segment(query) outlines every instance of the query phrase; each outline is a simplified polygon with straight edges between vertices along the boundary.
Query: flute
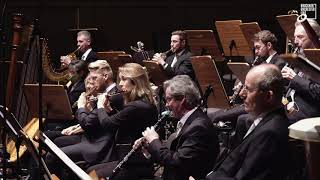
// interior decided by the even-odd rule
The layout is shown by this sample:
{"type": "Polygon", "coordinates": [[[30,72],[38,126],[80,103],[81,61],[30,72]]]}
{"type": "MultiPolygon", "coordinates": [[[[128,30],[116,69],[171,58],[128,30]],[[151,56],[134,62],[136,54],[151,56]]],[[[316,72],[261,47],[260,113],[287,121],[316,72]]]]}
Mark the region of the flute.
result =
{"type": "MultiPolygon", "coordinates": [[[[97,96],[90,95],[88,98],[88,102],[97,102],[98,100],[98,95],[100,95],[103,93],[98,93],[97,96]]],[[[113,96],[121,94],[127,91],[123,90],[119,90],[121,91],[118,91],[110,93],[107,94],[106,97],[109,98],[113,96]]],[[[72,106],[72,110],[74,108],[77,108],[78,104],[78,100],[74,102],[72,106]]]]}
{"type": "MultiPolygon", "coordinates": [[[[106,97],[109,98],[113,96],[121,94],[127,91],[123,90],[122,90],[120,91],[114,92],[106,94],[106,97]]],[[[103,93],[98,93],[97,96],[93,96],[89,97],[89,101],[91,102],[98,101],[98,95],[101,95],[103,93]]]]}
{"type": "MultiPolygon", "coordinates": [[[[142,143],[140,143],[137,148],[132,148],[126,155],[123,159],[124,160],[121,160],[115,168],[114,168],[111,176],[106,178],[107,179],[112,179],[121,169],[123,164],[127,162],[128,160],[132,155],[132,154],[136,152],[136,150],[140,148],[141,146],[142,148],[142,143]]],[[[171,116],[172,114],[172,112],[170,111],[165,111],[161,113],[161,116],[158,120],[154,126],[154,129],[157,130],[158,130],[159,126],[166,118],[171,116]]],[[[140,141],[143,142],[143,141],[144,140],[140,141]]]]}

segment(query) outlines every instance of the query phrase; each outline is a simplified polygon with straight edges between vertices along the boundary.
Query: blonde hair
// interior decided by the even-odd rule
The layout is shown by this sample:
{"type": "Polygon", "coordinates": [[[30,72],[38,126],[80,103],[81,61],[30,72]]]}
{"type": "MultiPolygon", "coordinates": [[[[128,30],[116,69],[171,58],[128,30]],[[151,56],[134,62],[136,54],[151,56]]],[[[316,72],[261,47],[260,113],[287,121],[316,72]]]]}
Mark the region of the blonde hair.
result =
{"type": "Polygon", "coordinates": [[[88,68],[90,72],[96,72],[100,74],[106,74],[111,78],[109,79],[113,79],[113,72],[110,66],[106,60],[97,60],[93,62],[88,65],[88,68]]]}
{"type": "MultiPolygon", "coordinates": [[[[121,75],[120,74],[126,78],[130,79],[132,82],[134,87],[130,93],[126,94],[125,101],[126,103],[132,101],[133,101],[139,98],[142,98],[152,104],[155,104],[155,101],[153,97],[153,92],[151,88],[147,72],[146,71],[142,66],[136,63],[128,63],[119,68],[119,76],[121,75]]],[[[118,76],[118,85],[119,83],[119,78],[118,76]]]]}

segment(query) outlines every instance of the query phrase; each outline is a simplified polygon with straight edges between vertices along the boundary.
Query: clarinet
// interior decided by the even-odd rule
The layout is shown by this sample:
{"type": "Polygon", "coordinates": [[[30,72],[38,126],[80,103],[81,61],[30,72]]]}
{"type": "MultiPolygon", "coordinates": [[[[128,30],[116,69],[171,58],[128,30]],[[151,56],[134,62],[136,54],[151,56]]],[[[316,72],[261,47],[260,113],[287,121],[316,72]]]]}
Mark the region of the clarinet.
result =
{"type": "MultiPolygon", "coordinates": [[[[127,162],[128,160],[132,155],[132,154],[136,152],[136,150],[140,148],[141,146],[142,148],[142,143],[140,143],[136,149],[132,148],[126,155],[117,165],[113,170],[111,176],[105,179],[109,180],[113,178],[121,169],[123,164],[127,162]]],[[[158,130],[160,124],[162,124],[162,123],[166,118],[171,116],[171,111],[165,111],[161,113],[161,116],[155,124],[154,127],[155,130],[158,130]]]]}

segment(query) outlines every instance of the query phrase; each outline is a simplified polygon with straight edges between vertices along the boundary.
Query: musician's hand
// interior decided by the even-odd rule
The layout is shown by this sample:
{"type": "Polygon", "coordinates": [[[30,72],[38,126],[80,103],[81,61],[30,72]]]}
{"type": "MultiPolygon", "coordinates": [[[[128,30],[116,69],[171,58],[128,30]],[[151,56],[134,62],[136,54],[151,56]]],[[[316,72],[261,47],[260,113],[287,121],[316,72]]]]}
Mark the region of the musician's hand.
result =
{"type": "Polygon", "coordinates": [[[196,180],[191,176],[190,175],[189,180],[196,180]]]}
{"type": "Polygon", "coordinates": [[[63,66],[68,66],[70,64],[71,60],[70,56],[61,56],[60,58],[60,62],[61,62],[63,66]]]}
{"type": "Polygon", "coordinates": [[[149,127],[143,132],[142,133],[143,137],[144,136],[148,143],[151,143],[153,140],[158,139],[159,139],[159,136],[156,132],[153,126],[150,128],[149,127]]]}
{"type": "Polygon", "coordinates": [[[134,142],[134,143],[132,147],[132,148],[136,150],[137,149],[140,147],[144,140],[144,138],[142,137],[138,139],[134,142]]]}
{"type": "Polygon", "coordinates": [[[82,133],[85,131],[80,127],[82,126],[79,126],[70,131],[68,135],[73,135],[82,133]]]}
{"type": "Polygon", "coordinates": [[[294,71],[294,70],[288,67],[284,67],[281,71],[283,78],[288,79],[286,80],[291,80],[297,75],[294,71]]]}
{"type": "Polygon", "coordinates": [[[86,104],[86,95],[84,91],[79,97],[77,106],[79,107],[77,108],[85,108],[86,104]]]}
{"type": "Polygon", "coordinates": [[[160,54],[162,53],[156,53],[153,57],[152,61],[153,60],[157,62],[162,65],[166,64],[165,63],[165,59],[164,61],[165,58],[160,54]]]}
{"type": "Polygon", "coordinates": [[[62,130],[61,133],[61,134],[66,135],[70,135],[70,131],[71,133],[74,129],[78,128],[76,127],[80,125],[73,125],[75,126],[71,126],[62,130]]]}

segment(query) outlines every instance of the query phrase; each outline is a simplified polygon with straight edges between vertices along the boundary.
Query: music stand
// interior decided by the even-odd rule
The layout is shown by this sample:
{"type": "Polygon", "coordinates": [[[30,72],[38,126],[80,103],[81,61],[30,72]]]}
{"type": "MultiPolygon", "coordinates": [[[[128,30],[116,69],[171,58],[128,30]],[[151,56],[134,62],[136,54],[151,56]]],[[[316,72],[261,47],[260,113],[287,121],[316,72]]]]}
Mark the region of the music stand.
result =
{"type": "MultiPolygon", "coordinates": [[[[73,118],[72,111],[66,91],[63,85],[43,84],[42,86],[43,94],[42,101],[42,105],[44,113],[45,114],[47,119],[62,120],[72,120],[73,118]]],[[[38,106],[39,108],[38,102],[39,84],[24,84],[24,91],[29,109],[31,114],[31,117],[38,117],[38,106]]]]}
{"type": "Polygon", "coordinates": [[[224,60],[221,52],[218,46],[216,39],[212,30],[184,30],[187,34],[188,39],[188,43],[191,51],[194,56],[210,55],[217,61],[222,61],[224,60]]]}
{"type": "Polygon", "coordinates": [[[120,54],[116,56],[111,58],[107,59],[107,63],[108,62],[110,66],[113,71],[114,75],[117,75],[118,73],[118,71],[119,67],[120,67],[127,63],[132,63],[133,61],[132,57],[130,56],[132,55],[126,54],[120,54]]]}
{"type": "Polygon", "coordinates": [[[42,142],[47,145],[48,148],[66,165],[81,179],[84,180],[91,180],[92,178],[78,166],[59,148],[43,133],[41,132],[39,132],[39,137],[42,142]]]}
{"type": "Polygon", "coordinates": [[[254,37],[254,33],[255,34],[261,31],[261,30],[257,22],[252,22],[248,23],[242,23],[240,24],[240,28],[247,42],[250,49],[253,49],[254,47],[254,45],[252,41],[254,37]]]}
{"type": "Polygon", "coordinates": [[[296,69],[299,71],[303,72],[306,77],[311,79],[316,82],[320,83],[320,67],[311,61],[299,55],[293,54],[283,54],[278,57],[281,58],[284,60],[295,69],[296,69]]]}
{"type": "Polygon", "coordinates": [[[155,61],[143,61],[144,66],[146,67],[149,75],[149,77],[153,82],[156,86],[162,86],[163,82],[167,80],[168,78],[167,74],[164,72],[160,64],[159,64],[155,61]]]}
{"type": "Polygon", "coordinates": [[[102,60],[106,60],[114,58],[121,54],[127,54],[123,51],[100,51],[102,52],[97,52],[97,55],[98,59],[102,60]]]}
{"type": "Polygon", "coordinates": [[[276,18],[281,27],[287,36],[290,41],[291,39],[291,42],[294,42],[294,37],[295,23],[297,19],[298,15],[296,14],[292,14],[290,15],[280,15],[276,16],[276,18]]]}
{"type": "Polygon", "coordinates": [[[229,101],[228,103],[228,98],[221,80],[216,66],[214,60],[210,57],[212,56],[194,56],[192,57],[191,58],[191,62],[197,79],[200,85],[200,88],[203,93],[208,85],[212,85],[213,87],[213,91],[208,98],[208,107],[211,108],[220,108],[225,109],[230,108],[229,101]]]}
{"type": "Polygon", "coordinates": [[[228,21],[216,21],[215,24],[217,31],[219,35],[225,56],[252,56],[252,52],[248,45],[247,41],[242,32],[240,28],[240,24],[243,22],[240,20],[230,20],[228,21]]]}
{"type": "Polygon", "coordinates": [[[244,84],[246,76],[250,69],[250,65],[248,63],[238,62],[228,62],[227,64],[228,66],[231,70],[237,77],[241,82],[243,84],[244,84]]]}
{"type": "Polygon", "coordinates": [[[6,125],[11,132],[15,136],[17,149],[18,150],[22,142],[24,142],[24,146],[28,147],[27,148],[27,149],[38,165],[41,165],[44,169],[45,171],[44,176],[48,177],[44,179],[49,179],[51,180],[51,174],[46,165],[43,159],[40,155],[38,150],[32,141],[29,137],[24,131],[18,121],[12,113],[10,113],[5,109],[1,107],[0,119],[2,119],[3,118],[2,113],[6,113],[6,116],[4,116],[8,119],[5,119],[6,125]],[[39,159],[39,155],[40,157],[40,162],[39,159]]]}
{"type": "Polygon", "coordinates": [[[320,67],[320,58],[319,60],[320,54],[320,49],[304,49],[303,51],[305,55],[307,58],[308,59],[318,66],[320,67]]]}

